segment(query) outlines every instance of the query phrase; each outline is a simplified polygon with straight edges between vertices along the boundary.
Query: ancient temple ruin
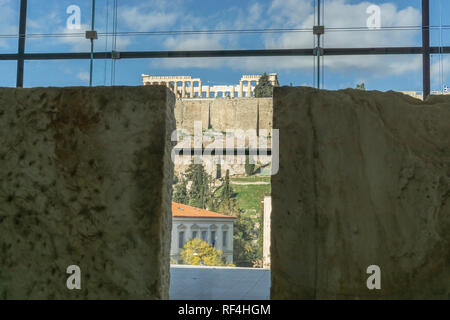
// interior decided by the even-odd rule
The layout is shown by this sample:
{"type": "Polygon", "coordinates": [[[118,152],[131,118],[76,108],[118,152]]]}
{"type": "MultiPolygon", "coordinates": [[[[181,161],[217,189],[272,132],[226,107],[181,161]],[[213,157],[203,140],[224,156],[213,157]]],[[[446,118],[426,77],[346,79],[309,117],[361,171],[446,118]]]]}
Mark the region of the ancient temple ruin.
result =
{"type": "MultiPolygon", "coordinates": [[[[204,85],[200,78],[193,78],[190,76],[157,76],[142,74],[142,80],[144,85],[166,85],[176,96],[176,98],[210,98],[227,97],[232,98],[253,97],[253,93],[256,86],[259,82],[262,75],[243,75],[238,85],[204,85]]],[[[276,72],[270,74],[268,74],[269,82],[276,87],[280,86],[276,72]]]]}

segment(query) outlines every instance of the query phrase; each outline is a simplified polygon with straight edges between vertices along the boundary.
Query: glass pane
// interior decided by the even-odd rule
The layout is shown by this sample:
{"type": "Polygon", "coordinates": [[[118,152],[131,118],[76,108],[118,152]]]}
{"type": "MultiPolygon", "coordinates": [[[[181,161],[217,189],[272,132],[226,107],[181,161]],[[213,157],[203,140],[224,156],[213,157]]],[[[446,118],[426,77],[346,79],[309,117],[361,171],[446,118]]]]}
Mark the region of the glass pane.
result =
{"type": "Polygon", "coordinates": [[[19,13],[19,1],[0,1],[0,53],[16,53],[17,51],[18,37],[19,13]]]}
{"type": "Polygon", "coordinates": [[[356,88],[357,85],[364,83],[366,90],[395,91],[407,91],[422,90],[422,59],[420,55],[381,55],[377,56],[344,56],[324,57],[325,67],[325,88],[335,90],[349,88],[356,88]]]}
{"type": "Polygon", "coordinates": [[[442,54],[438,54],[434,55],[431,55],[431,89],[437,92],[442,93],[450,93],[450,55],[442,54]]]}
{"type": "Polygon", "coordinates": [[[35,53],[50,52],[71,52],[90,51],[90,45],[89,40],[85,39],[85,30],[90,29],[91,21],[91,1],[86,0],[78,1],[68,0],[52,1],[28,0],[27,38],[26,51],[35,53]]]}
{"type": "Polygon", "coordinates": [[[14,61],[0,61],[0,87],[15,87],[16,85],[16,81],[17,63],[14,61]]]}
{"type": "Polygon", "coordinates": [[[24,74],[24,87],[59,86],[83,86],[89,84],[89,60],[69,60],[65,61],[59,60],[30,60],[25,61],[24,74]]]}
{"type": "Polygon", "coordinates": [[[326,30],[324,37],[324,47],[335,48],[347,48],[384,47],[421,46],[421,0],[409,1],[399,1],[401,0],[387,2],[375,1],[370,2],[354,1],[345,1],[325,0],[325,5],[323,6],[325,26],[326,30]]]}
{"type": "MultiPolygon", "coordinates": [[[[127,34],[120,37],[123,46],[130,50],[183,50],[248,49],[310,47],[312,42],[311,30],[313,22],[310,16],[312,5],[312,1],[291,1],[284,3],[277,1],[259,1],[250,3],[237,0],[233,0],[221,2],[204,0],[188,2],[183,1],[171,2],[150,1],[143,3],[139,1],[130,1],[128,5],[119,8],[118,19],[118,31],[127,34]]],[[[109,25],[111,31],[112,21],[109,25]]]]}

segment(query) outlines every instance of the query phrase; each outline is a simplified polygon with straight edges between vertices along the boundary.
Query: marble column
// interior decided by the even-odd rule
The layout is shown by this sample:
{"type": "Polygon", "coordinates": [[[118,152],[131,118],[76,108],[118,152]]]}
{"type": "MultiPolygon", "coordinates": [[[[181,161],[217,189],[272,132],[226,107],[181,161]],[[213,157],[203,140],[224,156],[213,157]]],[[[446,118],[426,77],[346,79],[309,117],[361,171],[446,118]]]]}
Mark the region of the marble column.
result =
{"type": "Polygon", "coordinates": [[[208,84],[207,91],[207,98],[210,98],[210,96],[211,90],[210,92],[210,87],[208,84]]]}
{"type": "Polygon", "coordinates": [[[176,80],[174,83],[174,93],[176,98],[178,98],[178,83],[176,80]]]}
{"type": "Polygon", "coordinates": [[[243,97],[243,81],[240,81],[240,85],[239,90],[238,97],[241,98],[243,97]]]}
{"type": "Polygon", "coordinates": [[[234,98],[235,96],[235,86],[233,85],[231,89],[231,98],[234,98]]]}
{"type": "Polygon", "coordinates": [[[251,81],[248,81],[248,88],[247,95],[245,96],[249,97],[253,96],[251,95],[252,91],[252,86],[251,81]]]}
{"type": "Polygon", "coordinates": [[[199,81],[199,98],[203,98],[202,87],[202,83],[203,82],[199,81]]]}
{"type": "Polygon", "coordinates": [[[190,98],[194,98],[195,97],[194,86],[194,81],[189,82],[191,83],[190,92],[190,98]]]}
{"type": "Polygon", "coordinates": [[[186,96],[186,83],[184,80],[182,83],[182,98],[185,98],[186,96]]]}

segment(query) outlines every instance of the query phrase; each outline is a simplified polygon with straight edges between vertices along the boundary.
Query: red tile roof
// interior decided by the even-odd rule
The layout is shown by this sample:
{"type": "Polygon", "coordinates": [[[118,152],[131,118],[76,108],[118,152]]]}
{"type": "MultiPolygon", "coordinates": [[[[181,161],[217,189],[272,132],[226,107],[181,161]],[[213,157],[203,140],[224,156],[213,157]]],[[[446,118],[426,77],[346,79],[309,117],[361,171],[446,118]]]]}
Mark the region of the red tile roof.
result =
{"type": "Polygon", "coordinates": [[[225,215],[210,211],[186,205],[173,202],[172,203],[172,216],[174,217],[185,218],[215,218],[232,219],[236,219],[236,217],[225,215]]]}

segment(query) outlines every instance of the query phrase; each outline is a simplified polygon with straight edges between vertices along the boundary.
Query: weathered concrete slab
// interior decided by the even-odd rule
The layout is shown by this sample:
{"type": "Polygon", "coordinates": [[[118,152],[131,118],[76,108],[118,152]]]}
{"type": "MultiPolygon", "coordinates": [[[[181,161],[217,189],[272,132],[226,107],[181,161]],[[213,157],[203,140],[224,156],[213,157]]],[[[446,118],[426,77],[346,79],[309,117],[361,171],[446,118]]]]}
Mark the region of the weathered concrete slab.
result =
{"type": "Polygon", "coordinates": [[[169,254],[171,219],[171,192],[172,172],[170,135],[175,126],[173,113],[174,95],[164,87],[100,87],[96,88],[66,88],[0,89],[0,299],[167,299],[169,292],[169,254]],[[81,290],[68,291],[66,269],[70,264],[81,267],[81,290]]]}
{"type": "Polygon", "coordinates": [[[276,299],[359,299],[366,298],[401,299],[424,298],[449,299],[450,293],[450,97],[435,96],[424,102],[397,93],[366,92],[355,90],[333,91],[320,91],[308,88],[283,88],[274,90],[274,128],[280,129],[280,171],[272,180],[273,211],[272,216],[272,279],[271,298],[276,299]],[[365,284],[369,276],[366,272],[369,265],[378,265],[381,269],[381,290],[369,290],[365,284]]]}

